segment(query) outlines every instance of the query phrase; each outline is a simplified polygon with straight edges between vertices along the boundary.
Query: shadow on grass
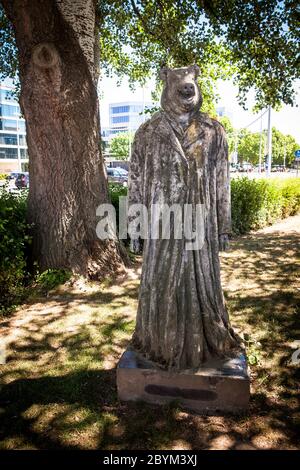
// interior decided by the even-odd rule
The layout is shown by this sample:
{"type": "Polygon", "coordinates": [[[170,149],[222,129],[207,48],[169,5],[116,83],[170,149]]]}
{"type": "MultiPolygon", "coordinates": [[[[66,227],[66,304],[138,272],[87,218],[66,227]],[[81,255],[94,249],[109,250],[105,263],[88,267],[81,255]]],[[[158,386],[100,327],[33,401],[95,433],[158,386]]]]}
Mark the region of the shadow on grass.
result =
{"type": "Polygon", "coordinates": [[[299,292],[294,286],[297,273],[296,258],[299,251],[298,236],[273,234],[243,237],[232,242],[232,251],[222,259],[225,291],[233,325],[255,337],[262,344],[260,365],[252,368],[252,395],[249,414],[241,416],[200,416],[180,410],[176,405],[157,407],[141,403],[120,403],[117,396],[115,366],[132,333],[136,308],[137,286],[129,284],[122,290],[107,290],[86,294],[67,292],[63,295],[54,295],[40,301],[30,322],[22,324],[22,335],[11,342],[8,363],[2,369],[2,380],[0,388],[0,448],[76,449],[80,448],[109,449],[215,449],[298,448],[299,408],[299,368],[290,364],[291,351],[288,343],[299,338],[299,292]],[[44,315],[45,305],[48,313],[44,315]]]}
{"type": "Polygon", "coordinates": [[[254,442],[263,438],[267,426],[272,426],[274,432],[278,431],[296,445],[297,441],[297,423],[289,419],[291,411],[290,406],[279,405],[268,399],[263,395],[257,395],[249,416],[210,417],[181,412],[176,406],[156,407],[140,403],[122,404],[118,402],[115,387],[115,370],[107,371],[82,371],[62,376],[52,377],[47,376],[35,379],[19,379],[3,387],[0,393],[0,404],[6,408],[1,415],[0,438],[9,441],[22,443],[14,438],[19,435],[26,437],[26,446],[41,449],[50,448],[73,448],[142,449],[181,448],[200,449],[215,448],[216,444],[228,449],[237,449],[249,446],[256,449],[254,442]],[[258,419],[262,410],[264,417],[268,415],[268,421],[258,419]],[[92,438],[90,429],[94,430],[92,438]],[[33,410],[31,415],[27,410],[33,410]]]}

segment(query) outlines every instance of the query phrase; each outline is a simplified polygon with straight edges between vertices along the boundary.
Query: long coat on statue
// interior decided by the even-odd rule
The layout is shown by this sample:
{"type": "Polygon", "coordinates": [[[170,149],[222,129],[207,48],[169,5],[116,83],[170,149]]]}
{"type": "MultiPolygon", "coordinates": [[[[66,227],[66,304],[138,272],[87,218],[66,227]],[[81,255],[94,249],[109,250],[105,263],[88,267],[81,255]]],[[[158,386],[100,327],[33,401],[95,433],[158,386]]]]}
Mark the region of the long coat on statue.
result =
{"type": "MultiPolygon", "coordinates": [[[[185,236],[180,239],[144,239],[143,261],[136,326],[131,346],[145,357],[164,367],[178,370],[198,368],[204,362],[214,357],[230,356],[230,352],[238,346],[238,340],[230,325],[222,291],[220,276],[219,249],[220,238],[231,230],[229,173],[228,154],[225,132],[221,124],[196,109],[182,125],[167,104],[162,101],[163,109],[140,127],[136,134],[130,164],[129,187],[129,204],[145,204],[151,214],[152,204],[178,204],[183,208],[185,204],[201,204],[203,209],[203,242],[199,249],[187,249],[185,236]]],[[[149,216],[149,234],[153,217],[149,216]]]]}

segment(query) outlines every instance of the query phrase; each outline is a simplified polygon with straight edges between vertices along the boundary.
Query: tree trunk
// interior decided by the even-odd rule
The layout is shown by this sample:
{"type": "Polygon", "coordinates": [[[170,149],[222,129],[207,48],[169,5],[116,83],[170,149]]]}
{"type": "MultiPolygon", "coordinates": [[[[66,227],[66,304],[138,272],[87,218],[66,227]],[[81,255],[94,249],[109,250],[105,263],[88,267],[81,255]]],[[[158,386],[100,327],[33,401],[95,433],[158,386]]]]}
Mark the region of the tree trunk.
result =
{"type": "Polygon", "coordinates": [[[98,72],[96,58],[95,0],[2,0],[3,5],[14,28],[19,55],[21,94],[20,104],[26,120],[27,139],[29,155],[30,188],[29,193],[29,219],[34,229],[34,252],[41,268],[67,268],[79,273],[95,277],[115,271],[121,262],[119,246],[111,241],[100,241],[96,235],[96,208],[101,203],[107,202],[109,198],[103,160],[99,152],[99,111],[96,87],[98,72]]]}

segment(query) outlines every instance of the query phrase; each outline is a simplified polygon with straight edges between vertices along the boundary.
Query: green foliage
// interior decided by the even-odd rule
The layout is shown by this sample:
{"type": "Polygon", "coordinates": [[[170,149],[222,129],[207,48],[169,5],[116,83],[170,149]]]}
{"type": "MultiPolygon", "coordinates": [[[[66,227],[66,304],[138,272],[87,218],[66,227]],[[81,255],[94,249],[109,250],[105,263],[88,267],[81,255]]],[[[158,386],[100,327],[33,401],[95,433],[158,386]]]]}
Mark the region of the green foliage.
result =
{"type": "Polygon", "coordinates": [[[231,185],[232,217],[232,224],[233,232],[239,234],[247,233],[251,230],[258,229],[270,224],[283,217],[296,214],[300,209],[300,179],[293,178],[285,180],[250,179],[246,177],[232,179],[231,185]]]}
{"type": "Polygon", "coordinates": [[[284,162],[284,158],[285,156],[286,165],[289,166],[294,162],[295,157],[294,152],[300,147],[298,143],[296,142],[295,138],[290,135],[283,135],[280,131],[273,127],[272,130],[272,158],[273,164],[277,164],[282,165],[284,162]]]}
{"type": "Polygon", "coordinates": [[[248,363],[252,366],[256,366],[260,365],[261,359],[261,350],[262,344],[257,341],[249,336],[248,334],[244,334],[244,341],[246,348],[247,357],[248,363]]]}
{"type": "Polygon", "coordinates": [[[0,4],[0,64],[0,74],[2,79],[9,77],[14,79],[18,71],[18,64],[17,49],[13,29],[5,14],[4,10],[0,4]]]}
{"type": "Polygon", "coordinates": [[[71,276],[71,272],[63,269],[49,269],[37,275],[36,280],[37,285],[44,291],[48,291],[53,289],[59,285],[63,284],[68,280],[69,280],[71,276]]]}
{"type": "Polygon", "coordinates": [[[287,217],[295,214],[299,211],[300,205],[300,179],[298,178],[290,179],[285,181],[280,184],[280,186],[282,197],[282,216],[287,217]]]}
{"type": "Polygon", "coordinates": [[[7,174],[5,173],[0,173],[0,180],[5,180],[7,178],[7,174]]]}
{"type": "Polygon", "coordinates": [[[150,119],[152,115],[159,111],[160,111],[161,108],[158,106],[154,106],[150,107],[149,106],[146,110],[145,108],[145,113],[146,117],[150,119]]]}
{"type": "Polygon", "coordinates": [[[119,208],[119,198],[122,197],[127,196],[127,192],[128,192],[127,188],[120,184],[114,183],[109,183],[109,188],[110,200],[116,211],[117,220],[118,222],[119,208]]]}
{"type": "Polygon", "coordinates": [[[227,116],[223,116],[219,118],[218,119],[221,124],[222,124],[225,129],[227,138],[229,155],[234,151],[235,141],[235,134],[234,136],[235,131],[233,126],[230,120],[227,116]]]}
{"type": "MultiPolygon", "coordinates": [[[[10,193],[0,188],[0,313],[6,312],[24,298],[25,286],[30,279],[30,275],[27,271],[27,255],[31,244],[30,227],[26,221],[27,197],[26,191],[15,194],[10,193]]],[[[300,178],[266,180],[262,179],[257,180],[245,177],[233,179],[231,183],[232,215],[233,232],[238,234],[262,227],[271,223],[280,218],[296,214],[300,209],[300,178]]],[[[71,275],[70,271],[53,269],[38,274],[36,278],[37,285],[43,290],[47,291],[67,281],[71,275]]],[[[127,188],[119,184],[109,183],[109,189],[111,201],[116,210],[117,222],[119,211],[119,197],[127,195],[127,188]]]]}
{"type": "MultiPolygon", "coordinates": [[[[135,0],[97,0],[97,24],[100,40],[101,69],[108,74],[115,73],[120,79],[125,75],[129,76],[131,83],[142,82],[157,72],[160,65],[181,66],[196,62],[201,68],[200,80],[205,99],[209,96],[213,97],[217,80],[233,77],[239,88],[239,97],[241,104],[245,105],[247,92],[253,88],[256,92],[257,107],[262,108],[269,104],[275,107],[281,103],[292,104],[294,96],[293,80],[299,76],[299,64],[298,19],[297,6],[294,1],[279,2],[275,0],[224,1],[220,0],[196,2],[192,1],[176,2],[169,0],[139,2],[135,0]]],[[[17,55],[13,29],[0,5],[0,71],[2,75],[14,77],[17,71],[17,55]]]]}
{"type": "Polygon", "coordinates": [[[217,80],[233,76],[239,87],[239,97],[241,104],[245,105],[247,92],[251,89],[255,88],[257,107],[262,108],[269,104],[276,108],[281,102],[291,104],[294,97],[293,80],[299,76],[299,66],[297,62],[298,51],[297,14],[294,1],[280,2],[276,0],[226,1],[221,0],[197,2],[190,1],[180,2],[173,2],[169,0],[143,2],[114,0],[99,2],[100,34],[100,45],[103,64],[108,74],[115,70],[118,76],[128,75],[132,81],[142,81],[157,71],[160,65],[180,66],[196,62],[201,68],[201,83],[205,95],[212,94],[217,80]]]}
{"type": "MultiPolygon", "coordinates": [[[[254,165],[259,164],[259,155],[260,137],[260,133],[252,133],[246,129],[242,130],[242,135],[239,140],[238,149],[238,153],[239,163],[244,161],[249,162],[254,165]]],[[[264,132],[261,137],[261,153],[262,163],[264,163],[264,148],[266,137],[264,132]]]]}
{"type": "Polygon", "coordinates": [[[256,366],[260,365],[261,359],[261,351],[259,351],[255,345],[251,345],[247,351],[247,357],[248,363],[252,366],[256,366]]]}
{"type": "MultiPolygon", "coordinates": [[[[232,179],[231,184],[232,229],[234,234],[243,234],[253,230],[258,229],[273,223],[277,220],[292,215],[294,215],[300,211],[300,178],[278,179],[266,180],[268,179],[250,179],[246,176],[232,179]]],[[[110,184],[109,186],[111,201],[115,208],[118,222],[119,206],[119,196],[127,196],[127,188],[117,184],[110,184]]]]}
{"type": "Polygon", "coordinates": [[[17,195],[9,193],[4,189],[0,189],[0,251],[1,255],[0,260],[0,314],[6,311],[14,304],[18,303],[22,298],[24,294],[24,285],[27,276],[26,259],[27,249],[31,242],[31,238],[29,234],[30,227],[26,222],[27,192],[22,192],[17,195]]]}
{"type": "MultiPolygon", "coordinates": [[[[0,188],[0,296],[0,314],[4,314],[8,313],[19,303],[26,297],[26,288],[33,279],[33,273],[29,272],[27,260],[29,255],[32,239],[30,232],[31,226],[26,222],[27,208],[27,191],[21,191],[17,193],[9,193],[5,188],[0,188]]],[[[44,290],[49,290],[69,279],[70,273],[63,270],[49,270],[38,275],[36,280],[38,285],[44,290]]]]}
{"type": "Polygon", "coordinates": [[[134,136],[134,132],[121,132],[123,133],[119,133],[111,139],[109,149],[109,154],[114,157],[117,157],[123,160],[125,160],[129,158],[130,147],[131,147],[133,140],[134,136]]]}
{"type": "Polygon", "coordinates": [[[114,183],[109,183],[109,188],[110,198],[113,205],[116,209],[117,211],[119,202],[119,197],[126,196],[128,192],[127,187],[126,187],[120,184],[114,183]]]}

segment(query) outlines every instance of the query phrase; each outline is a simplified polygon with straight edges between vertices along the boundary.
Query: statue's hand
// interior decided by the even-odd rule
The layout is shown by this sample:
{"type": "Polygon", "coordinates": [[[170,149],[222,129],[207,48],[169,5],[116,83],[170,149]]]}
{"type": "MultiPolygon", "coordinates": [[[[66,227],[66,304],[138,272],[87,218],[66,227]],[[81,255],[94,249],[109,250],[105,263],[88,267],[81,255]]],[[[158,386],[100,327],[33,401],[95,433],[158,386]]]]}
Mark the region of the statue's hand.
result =
{"type": "Polygon", "coordinates": [[[131,239],[130,242],[130,251],[131,251],[135,254],[137,254],[141,253],[142,249],[142,245],[141,240],[140,238],[136,239],[131,239]]]}
{"type": "Polygon", "coordinates": [[[225,251],[229,250],[229,239],[228,234],[220,234],[219,237],[219,251],[225,251]]]}

